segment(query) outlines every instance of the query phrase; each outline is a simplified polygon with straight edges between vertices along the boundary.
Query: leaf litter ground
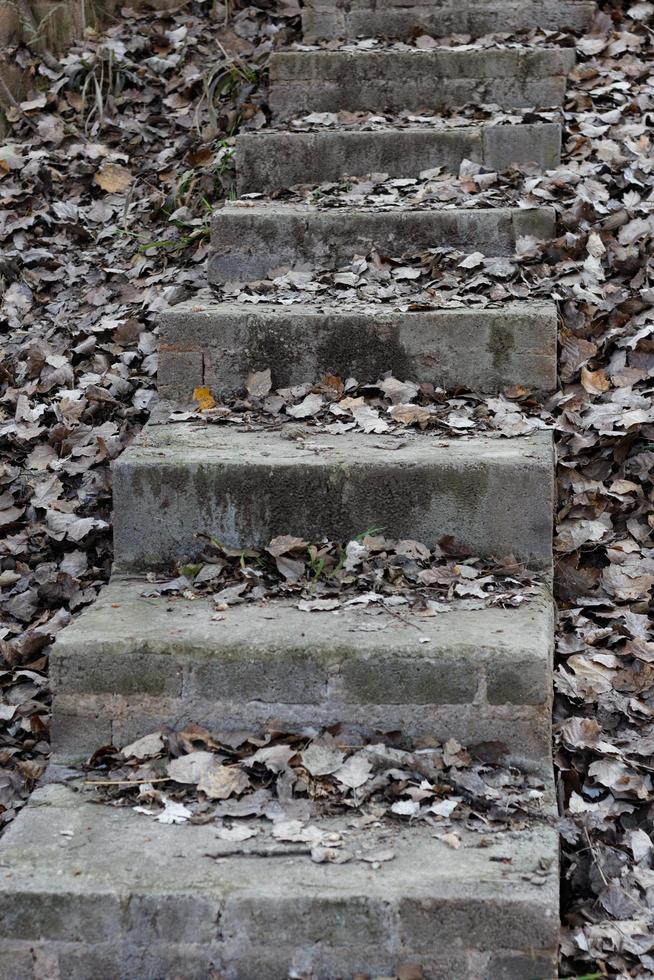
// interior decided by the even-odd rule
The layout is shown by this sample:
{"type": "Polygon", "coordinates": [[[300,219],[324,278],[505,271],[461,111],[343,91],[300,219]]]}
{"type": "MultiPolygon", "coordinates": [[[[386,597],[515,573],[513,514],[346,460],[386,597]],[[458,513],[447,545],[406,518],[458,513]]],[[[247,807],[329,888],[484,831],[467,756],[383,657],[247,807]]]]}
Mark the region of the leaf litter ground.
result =
{"type": "MultiPolygon", "coordinates": [[[[231,283],[224,294],[242,301],[360,303],[410,309],[498,304],[515,298],[546,297],[560,301],[560,389],[546,406],[525,406],[528,396],[503,395],[525,417],[555,427],[560,460],[556,584],[561,614],[558,636],[556,757],[565,852],[563,970],[623,977],[654,977],[652,834],[654,734],[654,641],[651,625],[654,554],[652,543],[654,290],[651,286],[654,170],[650,128],[654,94],[652,3],[607,4],[589,35],[575,40],[579,57],[563,111],[503,113],[495,107],[467,107],[444,122],[561,120],[565,127],[563,164],[543,175],[519,168],[495,175],[465,161],[459,174],[430,173],[405,186],[379,175],[322,187],[319,196],[298,188],[280,194],[330,207],[365,201],[367,206],[549,204],[558,212],[558,238],[545,245],[521,239],[514,257],[496,259],[444,248],[407,256],[362,255],[337,270],[275,270],[260,283],[231,283]]],[[[11,127],[0,153],[0,215],[3,348],[0,432],[3,460],[0,512],[3,531],[0,578],[3,611],[0,722],[0,807],[5,823],[14,816],[47,759],[47,651],[55,633],[92,600],[110,572],[110,464],[146,419],[153,395],[158,311],[204,285],[209,208],[233,188],[232,137],[238,128],[258,129],[266,122],[265,60],[271,48],[297,41],[297,10],[290,3],[272,12],[246,6],[225,23],[200,2],[172,15],[123,11],[116,25],[103,36],[90,35],[57,64],[18,48],[14,59],[33,81],[33,95],[9,112],[11,127]]],[[[452,395],[474,425],[489,428],[484,399],[447,392],[425,403],[441,411],[452,395]]],[[[377,390],[355,393],[386,422],[388,407],[377,390]]],[[[499,40],[570,44],[570,36],[534,34],[499,40]]],[[[341,114],[337,123],[372,128],[390,120],[341,114]]],[[[335,125],[330,113],[296,120],[297,129],[335,125]]],[[[158,765],[185,757],[163,746],[158,765]]],[[[291,395],[279,412],[302,403],[291,395]]],[[[424,393],[406,403],[424,407],[424,393]]]]}

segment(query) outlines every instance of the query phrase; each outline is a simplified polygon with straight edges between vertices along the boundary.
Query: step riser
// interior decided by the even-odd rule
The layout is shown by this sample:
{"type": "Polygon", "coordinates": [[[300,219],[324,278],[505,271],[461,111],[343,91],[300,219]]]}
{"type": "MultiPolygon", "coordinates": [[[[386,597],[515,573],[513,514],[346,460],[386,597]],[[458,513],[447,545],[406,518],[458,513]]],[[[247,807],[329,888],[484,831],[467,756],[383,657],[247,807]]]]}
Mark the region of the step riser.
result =
{"type": "Polygon", "coordinates": [[[518,382],[533,391],[550,391],[556,387],[556,346],[557,316],[555,306],[530,308],[527,304],[503,309],[365,314],[307,311],[270,312],[263,308],[245,310],[227,306],[200,311],[196,309],[174,310],[160,316],[158,391],[166,398],[188,403],[195,388],[205,384],[215,393],[228,393],[242,386],[251,372],[270,368],[275,389],[318,380],[330,372],[342,378],[354,377],[361,381],[376,381],[389,371],[398,378],[430,383],[449,389],[460,385],[491,394],[518,382]]]}
{"type": "MultiPolygon", "coordinates": [[[[239,730],[258,734],[270,730],[301,731],[309,727],[326,727],[340,723],[381,732],[401,731],[406,737],[446,739],[454,738],[473,750],[481,743],[501,743],[506,751],[505,762],[521,766],[545,765],[551,751],[551,703],[539,706],[466,704],[438,705],[423,703],[364,705],[329,699],[318,705],[289,704],[290,695],[278,702],[245,704],[240,701],[211,699],[189,695],[182,698],[83,694],[55,698],[52,732],[52,750],[58,762],[76,762],[87,759],[101,744],[125,745],[165,725],[177,730],[188,723],[196,723],[215,731],[239,730]]],[[[543,675],[540,681],[542,692],[548,692],[551,679],[543,675]]]]}
{"type": "Polygon", "coordinates": [[[303,8],[302,23],[304,40],[309,43],[321,39],[368,37],[410,38],[423,32],[433,37],[467,34],[477,38],[490,33],[510,33],[537,28],[552,30],[570,29],[579,32],[590,25],[594,11],[594,4],[573,0],[560,0],[556,3],[546,2],[459,4],[447,3],[412,3],[409,7],[399,3],[380,6],[370,0],[350,3],[346,7],[321,0],[312,0],[303,8]]]}
{"type": "MultiPolygon", "coordinates": [[[[197,533],[210,533],[231,547],[263,547],[276,535],[290,534],[309,540],[347,541],[370,528],[380,528],[386,536],[398,540],[411,537],[433,547],[445,535],[451,535],[477,555],[514,555],[520,559],[547,565],[551,555],[553,472],[551,450],[534,454],[484,457],[484,448],[471,448],[469,457],[455,451],[432,454],[427,440],[391,450],[380,448],[378,461],[340,455],[338,446],[347,446],[346,436],[310,438],[306,450],[286,440],[265,438],[255,444],[232,429],[224,438],[224,453],[202,454],[202,436],[190,452],[191,429],[188,433],[189,445],[162,453],[154,447],[121,456],[114,467],[114,542],[116,564],[127,569],[166,565],[198,556],[203,551],[197,533]]],[[[153,429],[148,426],[141,437],[146,446],[153,429]]],[[[369,447],[382,437],[366,436],[369,447]]]]}
{"type": "Polygon", "coordinates": [[[488,170],[505,170],[513,164],[535,163],[544,169],[555,168],[560,161],[561,127],[557,123],[508,126],[494,126],[435,131],[424,128],[366,131],[243,134],[236,138],[236,160],[239,193],[267,192],[299,184],[309,184],[342,180],[343,176],[361,176],[373,173],[386,173],[394,177],[417,177],[424,171],[440,167],[456,173],[464,159],[480,163],[488,170]]]}
{"type": "Polygon", "coordinates": [[[298,117],[313,111],[343,111],[398,112],[423,110],[440,111],[474,102],[478,104],[494,103],[503,108],[562,105],[567,75],[574,65],[574,50],[557,48],[526,51],[494,49],[463,52],[445,49],[434,52],[381,52],[349,54],[338,52],[285,52],[272,55],[270,65],[270,105],[275,119],[282,120],[298,117]]]}
{"type": "Polygon", "coordinates": [[[530,235],[541,241],[554,237],[555,216],[552,208],[372,212],[334,209],[321,211],[289,207],[251,207],[225,206],[212,220],[212,251],[208,266],[208,280],[216,286],[231,281],[251,281],[265,278],[270,271],[299,265],[320,268],[334,268],[358,255],[366,256],[374,249],[387,256],[399,256],[407,252],[418,252],[432,247],[445,246],[497,256],[512,255],[519,237],[530,235]]]}

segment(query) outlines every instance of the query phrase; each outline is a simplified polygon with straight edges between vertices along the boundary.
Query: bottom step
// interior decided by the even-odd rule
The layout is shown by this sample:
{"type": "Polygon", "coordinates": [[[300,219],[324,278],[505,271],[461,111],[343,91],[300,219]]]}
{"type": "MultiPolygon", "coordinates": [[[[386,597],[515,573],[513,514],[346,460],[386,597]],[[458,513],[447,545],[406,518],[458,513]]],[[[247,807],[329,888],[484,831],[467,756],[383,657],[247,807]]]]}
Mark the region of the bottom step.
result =
{"type": "MultiPolygon", "coordinates": [[[[176,977],[185,980],[285,980],[289,977],[329,980],[367,976],[420,976],[430,980],[550,980],[555,975],[558,932],[558,856],[556,831],[543,819],[521,830],[484,834],[461,831],[461,846],[454,850],[441,838],[445,825],[425,826],[378,822],[362,832],[365,847],[382,844],[396,855],[383,863],[315,864],[307,854],[249,855],[251,840],[236,844],[217,838],[216,825],[164,825],[130,810],[94,804],[67,787],[51,785],[37,791],[0,844],[0,979],[14,980],[41,978],[151,980],[176,977]]],[[[352,822],[333,818],[319,823],[347,835],[352,822]]],[[[263,836],[253,837],[261,853],[263,836]]]]}

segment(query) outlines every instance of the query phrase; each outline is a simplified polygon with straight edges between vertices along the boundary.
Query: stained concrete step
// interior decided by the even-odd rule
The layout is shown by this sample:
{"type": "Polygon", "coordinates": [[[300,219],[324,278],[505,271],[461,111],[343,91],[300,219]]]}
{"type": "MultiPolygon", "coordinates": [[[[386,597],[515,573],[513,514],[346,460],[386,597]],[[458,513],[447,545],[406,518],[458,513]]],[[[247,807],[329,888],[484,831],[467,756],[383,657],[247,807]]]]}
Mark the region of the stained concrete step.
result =
{"type": "Polygon", "coordinates": [[[409,738],[457,739],[471,749],[491,741],[507,763],[543,768],[551,756],[551,689],[553,609],[550,587],[534,585],[525,590],[523,604],[515,608],[453,609],[427,618],[394,608],[345,606],[330,612],[300,612],[296,601],[280,600],[231,606],[217,623],[215,605],[209,597],[192,600],[152,594],[153,586],[144,578],[115,576],[93,606],[59,636],[51,654],[51,674],[55,696],[53,714],[53,748],[58,761],[84,760],[101,744],[125,745],[164,724],[176,729],[193,721],[214,730],[293,731],[345,723],[370,733],[400,731],[409,738]]]}
{"type": "Polygon", "coordinates": [[[505,170],[513,164],[535,163],[544,169],[555,168],[560,161],[561,127],[557,122],[509,125],[485,125],[449,128],[433,128],[426,125],[368,130],[352,128],[340,128],[321,131],[243,133],[236,138],[236,160],[239,193],[268,192],[299,184],[318,184],[324,181],[339,181],[345,176],[361,176],[373,173],[386,173],[394,177],[418,177],[421,172],[438,167],[457,173],[464,159],[482,164],[488,170],[505,170]]]}
{"type": "Polygon", "coordinates": [[[551,433],[543,431],[527,437],[506,440],[483,438],[449,440],[425,434],[379,435],[348,432],[338,436],[314,429],[288,425],[279,430],[243,430],[186,422],[158,424],[156,413],[137,439],[116,461],[113,472],[115,561],[124,568],[147,568],[193,558],[203,551],[197,533],[210,533],[229,546],[260,547],[282,533],[313,540],[346,541],[373,527],[394,539],[412,538],[433,546],[447,534],[479,556],[513,554],[519,559],[546,566],[551,557],[553,493],[553,451],[551,433]]]}
{"type": "Polygon", "coordinates": [[[428,50],[324,51],[292,51],[272,53],[270,63],[270,105],[276,120],[293,118],[315,111],[349,111],[394,112],[422,110],[440,111],[469,103],[498,105],[503,108],[562,105],[567,75],[575,65],[575,51],[569,48],[517,47],[508,48],[444,48],[428,50]]]}
{"type": "Polygon", "coordinates": [[[322,209],[309,204],[287,204],[242,201],[225,205],[214,214],[211,227],[211,252],[208,264],[208,280],[216,286],[231,281],[252,281],[266,277],[271,271],[296,266],[323,268],[334,268],[357,255],[367,255],[374,249],[388,256],[399,256],[406,252],[445,246],[497,256],[514,254],[517,238],[528,235],[542,241],[554,237],[555,213],[553,208],[429,209],[365,209],[349,207],[322,209]]]}
{"type": "MultiPolygon", "coordinates": [[[[306,854],[257,856],[261,835],[239,845],[217,839],[215,825],[163,825],[130,810],[92,804],[86,795],[54,784],[36,792],[0,844],[0,977],[4,980],[32,980],[36,977],[65,977],[69,980],[119,977],[123,980],[160,980],[164,977],[205,980],[212,975],[241,980],[283,980],[311,969],[316,980],[331,980],[356,974],[393,976],[406,963],[421,965],[426,980],[511,980],[555,976],[558,931],[557,830],[546,822],[554,816],[552,806],[543,808],[543,821],[533,820],[523,829],[482,836],[461,828],[461,847],[455,850],[438,837],[443,829],[395,823],[369,828],[367,840],[394,849],[396,857],[374,868],[361,860],[345,864],[314,863],[306,854]]],[[[354,833],[343,818],[319,823],[350,838],[354,833]]]]}
{"type": "Polygon", "coordinates": [[[274,387],[284,387],[321,379],[328,371],[343,378],[354,376],[360,381],[376,381],[389,371],[396,377],[452,388],[461,385],[485,392],[498,392],[511,384],[522,384],[534,391],[550,391],[556,387],[557,310],[553,303],[517,302],[494,308],[449,309],[414,312],[390,311],[362,303],[350,308],[297,305],[289,306],[215,303],[207,292],[160,315],[160,333],[158,391],[166,398],[188,403],[195,387],[206,385],[216,393],[226,393],[242,387],[251,372],[270,368],[274,387]]]}
{"type": "Polygon", "coordinates": [[[410,38],[423,33],[433,37],[467,34],[475,38],[491,33],[511,33],[534,29],[583,31],[591,24],[596,4],[579,0],[465,0],[457,3],[450,0],[404,0],[351,0],[347,4],[339,0],[306,0],[301,14],[304,40],[310,42],[322,39],[368,37],[410,38]]]}

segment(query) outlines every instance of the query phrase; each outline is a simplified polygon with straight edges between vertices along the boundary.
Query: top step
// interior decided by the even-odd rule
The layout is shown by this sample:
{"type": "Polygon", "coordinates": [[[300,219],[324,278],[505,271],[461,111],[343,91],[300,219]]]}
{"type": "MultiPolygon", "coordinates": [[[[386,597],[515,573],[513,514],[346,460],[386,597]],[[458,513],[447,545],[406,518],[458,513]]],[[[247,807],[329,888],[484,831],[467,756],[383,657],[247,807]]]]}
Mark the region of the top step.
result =
{"type": "Polygon", "coordinates": [[[351,39],[359,36],[397,38],[408,38],[422,34],[439,37],[455,34],[466,34],[477,37],[492,33],[510,33],[532,29],[584,31],[589,25],[595,12],[595,4],[584,0],[472,0],[457,3],[452,0],[339,0],[305,0],[302,16],[303,35],[307,42],[337,38],[351,39]]]}
{"type": "Polygon", "coordinates": [[[439,47],[433,50],[380,48],[373,50],[293,50],[274,53],[270,61],[270,106],[276,120],[292,119],[313,112],[358,112],[395,113],[423,110],[438,112],[472,103],[497,105],[507,109],[561,105],[564,99],[567,76],[575,64],[575,49],[558,47],[488,47],[439,47]]]}

